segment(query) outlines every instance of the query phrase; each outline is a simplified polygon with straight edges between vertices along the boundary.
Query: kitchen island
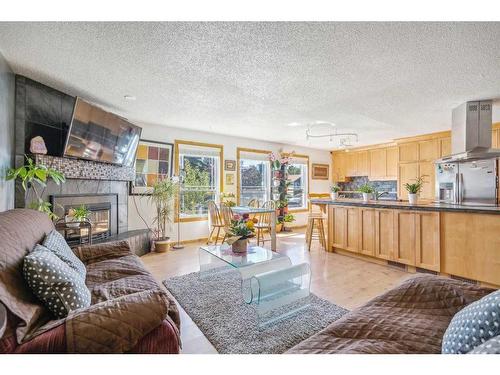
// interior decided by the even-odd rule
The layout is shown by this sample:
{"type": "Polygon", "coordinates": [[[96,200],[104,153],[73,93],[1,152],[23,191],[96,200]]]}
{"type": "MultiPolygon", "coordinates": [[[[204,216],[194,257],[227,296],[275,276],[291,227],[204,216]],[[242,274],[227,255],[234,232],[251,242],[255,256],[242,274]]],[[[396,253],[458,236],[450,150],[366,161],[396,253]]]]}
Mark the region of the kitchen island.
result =
{"type": "Polygon", "coordinates": [[[397,201],[365,201],[353,199],[340,199],[336,200],[314,199],[310,203],[325,206],[328,217],[327,250],[355,256],[382,263],[397,263],[411,272],[422,271],[474,280],[486,285],[500,286],[500,207],[451,205],[446,204],[426,203],[411,205],[407,202],[397,201]]]}

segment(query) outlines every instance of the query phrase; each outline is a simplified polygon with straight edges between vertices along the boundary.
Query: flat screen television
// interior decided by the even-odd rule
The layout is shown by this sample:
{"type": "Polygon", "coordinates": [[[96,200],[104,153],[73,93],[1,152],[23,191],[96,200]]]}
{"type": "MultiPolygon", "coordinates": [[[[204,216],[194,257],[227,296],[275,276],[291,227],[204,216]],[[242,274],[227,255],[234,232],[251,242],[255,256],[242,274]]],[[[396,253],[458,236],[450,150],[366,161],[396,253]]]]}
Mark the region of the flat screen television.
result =
{"type": "Polygon", "coordinates": [[[77,97],[75,104],[71,124],[69,129],[64,151],[64,156],[128,166],[133,165],[141,133],[141,128],[114,114],[105,111],[77,97]]]}

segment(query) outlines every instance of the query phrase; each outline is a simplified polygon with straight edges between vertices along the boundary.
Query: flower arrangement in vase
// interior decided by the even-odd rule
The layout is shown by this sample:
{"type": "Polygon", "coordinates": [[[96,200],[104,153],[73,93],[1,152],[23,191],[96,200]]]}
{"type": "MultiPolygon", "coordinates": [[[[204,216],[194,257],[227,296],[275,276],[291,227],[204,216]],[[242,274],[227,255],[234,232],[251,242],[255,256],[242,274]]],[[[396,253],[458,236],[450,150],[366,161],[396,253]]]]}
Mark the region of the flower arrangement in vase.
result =
{"type": "Polygon", "coordinates": [[[254,236],[255,231],[254,227],[255,219],[251,219],[248,214],[239,215],[235,214],[232,219],[228,229],[228,237],[225,241],[232,247],[232,251],[236,253],[246,253],[248,244],[248,239],[254,236]]]}
{"type": "Polygon", "coordinates": [[[236,198],[234,193],[224,193],[224,192],[220,194],[220,198],[222,203],[229,207],[233,207],[236,206],[236,198]]]}

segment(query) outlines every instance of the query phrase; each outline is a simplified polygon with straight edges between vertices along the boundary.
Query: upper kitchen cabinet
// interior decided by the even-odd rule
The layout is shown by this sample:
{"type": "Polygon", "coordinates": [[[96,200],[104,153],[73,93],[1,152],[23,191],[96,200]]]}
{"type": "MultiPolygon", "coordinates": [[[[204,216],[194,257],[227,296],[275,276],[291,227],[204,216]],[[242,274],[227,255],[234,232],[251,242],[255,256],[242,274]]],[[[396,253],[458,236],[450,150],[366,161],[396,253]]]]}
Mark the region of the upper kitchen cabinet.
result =
{"type": "Polygon", "coordinates": [[[429,139],[431,140],[418,141],[418,161],[433,161],[440,157],[439,140],[437,139],[429,139]]]}
{"type": "Polygon", "coordinates": [[[408,143],[403,143],[399,145],[399,162],[411,162],[418,161],[419,159],[419,144],[416,142],[410,142],[408,143]]]}
{"type": "Polygon", "coordinates": [[[452,151],[451,150],[451,137],[445,137],[447,138],[442,138],[439,140],[440,144],[440,157],[443,157],[451,155],[452,151]]]}
{"type": "Polygon", "coordinates": [[[431,161],[424,162],[419,162],[419,168],[418,172],[419,176],[423,178],[424,180],[421,192],[420,191],[419,197],[422,199],[426,199],[431,200],[435,198],[435,164],[431,161]]]}
{"type": "Polygon", "coordinates": [[[412,163],[400,163],[399,166],[398,190],[399,198],[407,200],[408,198],[407,191],[404,186],[407,183],[414,183],[419,176],[419,162],[414,162],[412,163]]]}
{"type": "Polygon", "coordinates": [[[500,148],[500,128],[499,128],[492,130],[492,148],[500,148]]]}
{"type": "Polygon", "coordinates": [[[370,171],[369,175],[370,179],[375,180],[383,178],[387,175],[387,149],[383,148],[374,149],[369,151],[370,165],[370,171]]]}
{"type": "Polygon", "coordinates": [[[344,182],[346,177],[345,168],[345,153],[343,152],[335,152],[337,153],[332,153],[332,172],[333,170],[332,178],[334,182],[344,182]]]}
{"type": "Polygon", "coordinates": [[[370,163],[369,160],[369,155],[368,151],[360,151],[356,153],[356,176],[368,176],[369,174],[370,163]]]}
{"type": "Polygon", "coordinates": [[[398,147],[394,146],[396,147],[391,147],[387,148],[386,153],[387,151],[386,158],[386,170],[387,168],[386,175],[387,179],[394,180],[396,180],[398,175],[398,162],[399,158],[398,147]]]}
{"type": "Polygon", "coordinates": [[[359,175],[357,173],[357,166],[358,158],[356,153],[354,152],[346,152],[345,155],[345,175],[350,177],[359,175]]]}

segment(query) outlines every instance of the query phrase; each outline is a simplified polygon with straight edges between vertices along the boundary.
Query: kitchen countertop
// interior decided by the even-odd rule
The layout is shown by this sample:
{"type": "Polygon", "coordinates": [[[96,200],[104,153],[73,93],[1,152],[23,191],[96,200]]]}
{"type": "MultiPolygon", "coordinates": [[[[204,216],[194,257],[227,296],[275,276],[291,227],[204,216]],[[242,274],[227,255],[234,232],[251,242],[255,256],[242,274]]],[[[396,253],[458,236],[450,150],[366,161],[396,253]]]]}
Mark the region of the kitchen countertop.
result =
{"type": "Polygon", "coordinates": [[[334,201],[330,199],[311,199],[311,203],[316,204],[321,204],[347,206],[354,206],[387,209],[417,210],[420,211],[436,211],[459,212],[463,212],[487,214],[500,214],[500,206],[478,206],[460,205],[426,202],[424,202],[411,205],[407,201],[373,200],[366,202],[360,199],[340,198],[334,201]]]}

